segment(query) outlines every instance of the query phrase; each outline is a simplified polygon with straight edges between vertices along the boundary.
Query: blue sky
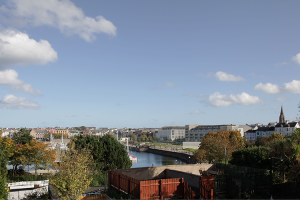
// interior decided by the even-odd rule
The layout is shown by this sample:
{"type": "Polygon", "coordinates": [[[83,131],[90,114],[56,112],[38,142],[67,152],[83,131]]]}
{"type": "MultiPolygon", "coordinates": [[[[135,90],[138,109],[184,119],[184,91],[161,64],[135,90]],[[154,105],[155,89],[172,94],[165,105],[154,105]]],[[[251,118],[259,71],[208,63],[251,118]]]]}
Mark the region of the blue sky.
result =
{"type": "Polygon", "coordinates": [[[300,66],[300,50],[299,1],[167,1],[88,1],[50,0],[46,1],[32,0],[0,0],[0,95],[1,127],[37,127],[60,126],[65,127],[80,126],[113,127],[159,127],[171,125],[204,124],[243,124],[277,122],[282,104],[286,119],[295,120],[298,115],[300,84],[299,74],[300,66]]]}

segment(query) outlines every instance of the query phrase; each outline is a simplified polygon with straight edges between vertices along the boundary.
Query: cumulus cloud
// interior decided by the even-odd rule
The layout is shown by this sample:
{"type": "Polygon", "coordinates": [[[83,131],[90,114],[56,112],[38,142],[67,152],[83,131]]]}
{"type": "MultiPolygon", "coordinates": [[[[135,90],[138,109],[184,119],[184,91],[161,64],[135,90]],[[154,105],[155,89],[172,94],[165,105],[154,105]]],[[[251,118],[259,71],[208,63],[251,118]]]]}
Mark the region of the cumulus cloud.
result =
{"type": "Polygon", "coordinates": [[[0,71],[0,85],[9,85],[13,91],[17,92],[21,92],[35,94],[41,94],[40,90],[36,89],[33,89],[31,85],[19,79],[18,78],[18,74],[15,70],[9,69],[8,70],[0,71]]]}
{"type": "Polygon", "coordinates": [[[66,35],[77,35],[85,40],[85,41],[90,42],[97,37],[94,35],[101,33],[105,33],[111,35],[116,35],[116,28],[111,21],[107,20],[102,16],[98,16],[94,18],[85,15],[81,8],[76,7],[74,3],[69,0],[48,0],[44,1],[38,0],[10,0],[6,7],[2,6],[1,10],[4,19],[3,21],[7,23],[8,20],[6,16],[9,16],[12,21],[17,19],[22,20],[20,24],[39,26],[45,25],[57,28],[62,33],[66,35]]]}
{"type": "Polygon", "coordinates": [[[39,65],[41,64],[45,64],[49,62],[54,62],[57,58],[57,54],[51,46],[48,41],[44,40],[37,41],[33,39],[30,39],[28,35],[24,33],[12,30],[5,30],[0,33],[0,67],[6,66],[21,65],[25,65],[30,63],[39,65]]]}
{"type": "Polygon", "coordinates": [[[299,52],[296,56],[292,57],[292,60],[298,64],[300,65],[300,54],[299,52]]]}
{"type": "Polygon", "coordinates": [[[245,79],[239,76],[235,76],[231,74],[228,74],[224,72],[220,71],[219,70],[216,74],[215,72],[215,77],[220,81],[245,81],[245,79]]]}
{"type": "Polygon", "coordinates": [[[5,95],[0,101],[0,107],[3,107],[11,109],[38,109],[40,107],[39,104],[35,103],[32,99],[27,99],[24,97],[17,97],[11,94],[7,94],[9,95],[5,95]]]}
{"type": "Polygon", "coordinates": [[[300,93],[300,81],[298,80],[293,80],[293,81],[286,83],[283,84],[283,87],[279,87],[278,85],[269,83],[265,84],[260,83],[255,86],[254,89],[255,90],[261,90],[265,93],[270,94],[277,94],[285,92],[292,93],[300,93]]]}
{"type": "Polygon", "coordinates": [[[223,95],[218,92],[215,92],[215,93],[209,96],[208,99],[208,103],[212,106],[216,107],[220,107],[229,106],[235,103],[239,104],[240,105],[249,105],[263,103],[263,101],[256,96],[252,96],[244,92],[240,94],[234,95],[233,94],[229,95],[223,95]]]}
{"type": "Polygon", "coordinates": [[[168,87],[173,87],[177,84],[174,82],[167,82],[164,84],[168,87]]]}
{"type": "Polygon", "coordinates": [[[260,83],[258,84],[254,87],[254,90],[261,90],[265,93],[270,94],[277,94],[281,92],[281,90],[278,85],[269,83],[265,84],[260,83]]]}

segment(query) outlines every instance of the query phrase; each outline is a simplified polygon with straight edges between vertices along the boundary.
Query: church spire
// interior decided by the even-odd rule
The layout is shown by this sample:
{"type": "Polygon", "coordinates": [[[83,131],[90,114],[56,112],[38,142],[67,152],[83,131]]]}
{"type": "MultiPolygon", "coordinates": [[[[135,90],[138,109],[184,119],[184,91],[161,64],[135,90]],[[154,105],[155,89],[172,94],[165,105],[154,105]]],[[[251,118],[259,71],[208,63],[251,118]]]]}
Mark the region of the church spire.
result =
{"type": "Polygon", "coordinates": [[[281,112],[279,118],[279,123],[285,123],[285,117],[283,112],[283,108],[281,105],[281,112]]]}

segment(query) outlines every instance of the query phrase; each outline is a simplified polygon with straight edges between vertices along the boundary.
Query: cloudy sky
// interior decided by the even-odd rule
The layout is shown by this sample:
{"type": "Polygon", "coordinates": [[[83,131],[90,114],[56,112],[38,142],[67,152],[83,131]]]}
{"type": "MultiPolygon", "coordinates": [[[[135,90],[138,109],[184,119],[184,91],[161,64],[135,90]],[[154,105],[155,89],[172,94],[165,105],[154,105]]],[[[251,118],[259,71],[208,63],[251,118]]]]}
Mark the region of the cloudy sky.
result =
{"type": "Polygon", "coordinates": [[[277,122],[281,106],[283,106],[286,119],[295,120],[298,116],[298,109],[300,89],[300,50],[299,1],[179,1],[175,0],[155,1],[131,1],[91,0],[87,1],[77,0],[0,0],[0,127],[94,126],[99,127],[159,127],[171,125],[204,124],[243,124],[277,122]]]}

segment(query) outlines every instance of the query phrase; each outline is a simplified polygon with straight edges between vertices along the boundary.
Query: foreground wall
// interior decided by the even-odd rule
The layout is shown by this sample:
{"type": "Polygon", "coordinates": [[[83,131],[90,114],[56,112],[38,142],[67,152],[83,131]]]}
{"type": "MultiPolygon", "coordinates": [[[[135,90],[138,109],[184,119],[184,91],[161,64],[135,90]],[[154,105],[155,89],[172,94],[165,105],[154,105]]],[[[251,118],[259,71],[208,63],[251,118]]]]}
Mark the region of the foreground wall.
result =
{"type": "Polygon", "coordinates": [[[199,183],[200,175],[193,174],[188,172],[186,172],[180,171],[167,169],[165,170],[166,178],[183,178],[185,182],[188,182],[189,186],[196,187],[194,188],[199,188],[199,183]]]}
{"type": "MultiPolygon", "coordinates": [[[[165,179],[167,176],[167,171],[166,169],[179,171],[180,172],[185,172],[190,174],[199,175],[200,175],[199,169],[200,170],[205,171],[214,168],[214,164],[208,164],[204,163],[202,164],[182,165],[171,165],[152,167],[133,168],[125,169],[116,169],[115,171],[131,177],[141,181],[144,180],[165,179]]],[[[181,178],[181,176],[177,177],[171,177],[174,178],[181,178]]]]}

